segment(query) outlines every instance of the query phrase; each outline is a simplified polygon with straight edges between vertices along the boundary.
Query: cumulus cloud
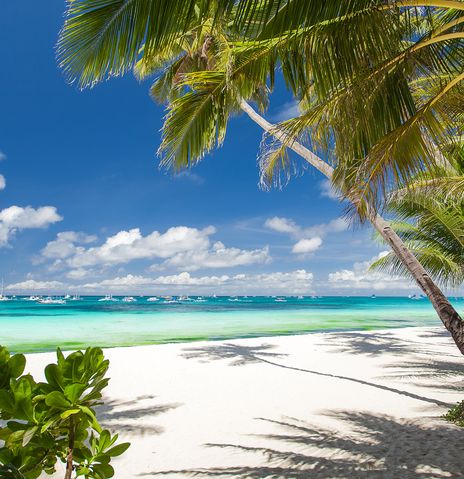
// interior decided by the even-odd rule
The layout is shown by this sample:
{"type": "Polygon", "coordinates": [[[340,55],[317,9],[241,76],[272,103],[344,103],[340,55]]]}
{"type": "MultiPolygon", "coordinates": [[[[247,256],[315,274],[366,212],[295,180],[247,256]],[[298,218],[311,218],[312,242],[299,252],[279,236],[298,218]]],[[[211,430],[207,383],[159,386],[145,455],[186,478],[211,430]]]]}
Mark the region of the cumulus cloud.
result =
{"type": "MultiPolygon", "coordinates": [[[[62,236],[58,235],[57,239],[47,244],[42,253],[46,257],[50,259],[65,259],[65,264],[75,269],[99,265],[112,265],[128,263],[133,260],[141,259],[168,258],[182,252],[194,249],[203,250],[209,246],[209,236],[215,232],[215,228],[208,227],[201,230],[180,226],[170,228],[163,234],[155,231],[144,237],[139,228],[119,232],[107,238],[104,243],[98,246],[86,247],[79,245],[83,238],[74,237],[68,231],[62,236]]],[[[86,236],[87,242],[94,241],[93,237],[86,236]]]]}
{"type": "Polygon", "coordinates": [[[319,184],[320,193],[321,197],[325,197],[334,200],[339,200],[339,196],[337,192],[333,189],[331,182],[329,180],[325,179],[326,180],[322,180],[319,184]]]}
{"type": "Polygon", "coordinates": [[[298,254],[309,254],[315,252],[322,244],[322,239],[319,237],[314,237],[310,239],[303,239],[298,241],[292,248],[292,252],[298,254]]]}
{"type": "Polygon", "coordinates": [[[306,228],[302,230],[304,235],[315,235],[324,236],[332,233],[336,233],[345,231],[348,229],[349,225],[344,218],[337,218],[326,223],[323,223],[306,228]]]}
{"type": "Polygon", "coordinates": [[[66,277],[70,279],[79,280],[80,280],[91,275],[91,274],[95,274],[94,270],[81,268],[77,268],[69,271],[66,273],[66,277]]]}
{"type": "Polygon", "coordinates": [[[381,290],[404,289],[410,289],[412,284],[411,281],[402,277],[375,271],[369,271],[370,265],[376,260],[388,254],[388,251],[383,251],[367,261],[354,263],[353,269],[343,269],[329,274],[328,277],[329,284],[338,288],[358,290],[381,290]]]}
{"type": "Polygon", "coordinates": [[[269,218],[265,221],[264,226],[274,231],[282,233],[296,234],[300,232],[301,228],[292,220],[284,217],[278,217],[276,216],[272,218],[269,218]]]}
{"type": "Polygon", "coordinates": [[[260,263],[268,263],[270,260],[269,249],[267,246],[261,249],[249,250],[244,250],[232,247],[228,248],[221,242],[215,242],[210,250],[193,250],[177,254],[171,258],[165,261],[165,265],[192,271],[204,268],[225,268],[260,263]]]}
{"type": "Polygon", "coordinates": [[[22,292],[42,290],[49,292],[55,291],[61,289],[67,285],[59,281],[39,281],[30,279],[20,282],[11,284],[6,287],[7,290],[22,292]]]}
{"type": "Polygon", "coordinates": [[[348,228],[347,222],[342,218],[337,218],[327,223],[320,224],[304,228],[291,219],[283,217],[274,217],[266,220],[264,226],[274,231],[288,234],[293,238],[298,240],[292,248],[292,252],[296,254],[312,254],[322,245],[324,236],[332,233],[336,233],[344,231],[348,228]]]}
{"type": "Polygon", "coordinates": [[[29,206],[26,207],[12,206],[0,211],[0,246],[4,246],[7,245],[9,240],[17,231],[25,229],[41,228],[45,228],[54,223],[61,221],[63,218],[57,213],[57,209],[55,207],[49,206],[40,207],[36,209],[29,206]]]}
{"type": "Polygon", "coordinates": [[[59,232],[56,239],[47,243],[45,247],[41,252],[42,256],[46,258],[61,259],[67,258],[75,254],[78,250],[77,244],[88,244],[97,240],[97,237],[93,235],[88,235],[84,233],[71,231],[59,232]]]}
{"type": "Polygon", "coordinates": [[[42,257],[48,259],[55,260],[52,267],[57,268],[67,267],[73,270],[69,275],[76,277],[80,275],[84,276],[84,271],[91,267],[124,264],[134,260],[160,259],[165,261],[161,264],[152,265],[152,270],[158,270],[169,266],[188,271],[192,271],[202,268],[222,268],[269,262],[270,258],[268,247],[252,250],[244,250],[237,248],[228,248],[221,242],[216,242],[211,245],[210,236],[216,232],[215,228],[211,226],[203,229],[192,228],[183,226],[171,227],[164,233],[155,231],[144,237],[139,228],[119,232],[107,238],[102,245],[85,247],[84,245],[95,241],[96,237],[73,232],[65,232],[58,234],[56,239],[48,243],[42,251],[42,257]]]}

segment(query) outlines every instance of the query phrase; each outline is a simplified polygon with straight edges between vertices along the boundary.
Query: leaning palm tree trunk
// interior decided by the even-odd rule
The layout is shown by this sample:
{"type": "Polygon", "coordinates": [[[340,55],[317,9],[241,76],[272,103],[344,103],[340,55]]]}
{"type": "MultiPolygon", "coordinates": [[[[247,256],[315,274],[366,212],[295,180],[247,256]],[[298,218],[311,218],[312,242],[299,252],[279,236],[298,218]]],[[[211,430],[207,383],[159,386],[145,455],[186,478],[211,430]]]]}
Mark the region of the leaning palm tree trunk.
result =
{"type": "MultiPolygon", "coordinates": [[[[388,222],[379,215],[374,213],[368,216],[373,226],[390,246],[394,252],[413,277],[421,289],[428,297],[442,322],[451,335],[460,352],[464,355],[464,322],[457,312],[414,255],[408,249],[404,243],[391,227],[388,222]]],[[[329,179],[333,178],[334,169],[312,152],[295,140],[288,143],[290,148],[329,179]]],[[[285,133],[279,131],[277,127],[270,123],[256,112],[246,101],[242,100],[240,104],[241,108],[250,118],[267,132],[280,140],[285,140],[285,133]]]]}

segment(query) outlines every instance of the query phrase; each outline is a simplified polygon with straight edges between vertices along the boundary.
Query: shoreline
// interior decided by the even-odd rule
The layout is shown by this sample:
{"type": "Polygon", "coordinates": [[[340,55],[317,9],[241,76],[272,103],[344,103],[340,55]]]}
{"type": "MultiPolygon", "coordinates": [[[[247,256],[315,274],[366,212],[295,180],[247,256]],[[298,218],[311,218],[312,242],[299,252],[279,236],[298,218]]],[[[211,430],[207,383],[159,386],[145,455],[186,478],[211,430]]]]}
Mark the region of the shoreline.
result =
{"type": "MultiPolygon", "coordinates": [[[[295,336],[301,336],[317,334],[331,334],[355,332],[359,333],[363,332],[368,333],[372,331],[379,332],[383,332],[392,330],[415,329],[429,329],[433,328],[442,329],[446,334],[447,331],[439,326],[411,326],[407,325],[403,326],[392,326],[388,328],[382,327],[350,328],[328,329],[320,329],[284,332],[279,332],[275,334],[265,333],[248,334],[237,336],[230,336],[186,339],[186,338],[162,340],[145,343],[139,343],[116,345],[104,345],[92,344],[92,346],[100,347],[105,350],[124,349],[138,347],[146,347],[168,345],[177,345],[203,343],[209,343],[253,339],[280,338],[295,336]]],[[[11,353],[21,353],[27,355],[52,353],[56,352],[56,348],[46,347],[42,349],[37,348],[33,349],[8,347],[11,353]]],[[[62,351],[70,352],[88,347],[85,342],[80,345],[70,346],[65,345],[59,346],[62,351]]]]}
{"type": "MultiPolygon", "coordinates": [[[[99,411],[103,424],[132,444],[128,451],[114,462],[117,477],[128,479],[161,475],[167,478],[190,477],[194,472],[200,477],[307,477],[392,477],[459,477],[464,467],[463,430],[445,422],[439,418],[451,405],[463,399],[461,383],[464,371],[462,357],[443,328],[412,327],[369,331],[343,331],[240,339],[111,348],[104,351],[110,361],[109,384],[104,404],[99,411]]],[[[38,378],[43,366],[54,359],[54,353],[27,354],[29,371],[38,378]]]]}

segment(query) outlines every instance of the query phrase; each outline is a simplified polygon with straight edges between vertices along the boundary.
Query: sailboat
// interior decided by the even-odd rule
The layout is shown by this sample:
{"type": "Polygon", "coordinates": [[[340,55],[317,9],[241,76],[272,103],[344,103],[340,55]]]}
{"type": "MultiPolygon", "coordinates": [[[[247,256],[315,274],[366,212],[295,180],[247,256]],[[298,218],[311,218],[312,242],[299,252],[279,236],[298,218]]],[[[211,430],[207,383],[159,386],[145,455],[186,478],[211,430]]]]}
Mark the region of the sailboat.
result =
{"type": "Polygon", "coordinates": [[[12,299],[4,295],[4,282],[2,277],[1,288],[0,301],[9,301],[12,299]]]}

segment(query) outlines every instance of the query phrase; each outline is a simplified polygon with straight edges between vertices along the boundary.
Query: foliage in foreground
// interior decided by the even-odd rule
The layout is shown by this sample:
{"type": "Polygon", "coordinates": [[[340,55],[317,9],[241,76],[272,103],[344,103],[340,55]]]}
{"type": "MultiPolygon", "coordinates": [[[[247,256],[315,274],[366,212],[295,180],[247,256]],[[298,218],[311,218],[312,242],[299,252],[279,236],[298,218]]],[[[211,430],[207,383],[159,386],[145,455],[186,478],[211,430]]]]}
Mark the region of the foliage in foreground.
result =
{"type": "Polygon", "coordinates": [[[111,433],[100,426],[95,413],[94,407],[102,403],[102,391],[107,385],[109,380],[105,377],[109,364],[100,348],[88,348],[85,352],[77,351],[65,357],[58,347],[57,354],[57,362],[47,365],[45,369],[46,382],[36,382],[30,374],[23,374],[26,363],[25,355],[20,354],[10,355],[7,349],[0,346],[0,421],[0,477],[7,479],[37,479],[42,472],[53,474],[58,460],[66,464],[65,479],[73,477],[84,477],[88,479],[105,479],[114,476],[114,470],[110,463],[112,458],[125,452],[130,443],[115,444],[118,436],[111,433]]]}
{"type": "Polygon", "coordinates": [[[444,419],[457,425],[461,427],[464,427],[464,401],[462,401],[451,408],[443,417],[444,419]]]}

